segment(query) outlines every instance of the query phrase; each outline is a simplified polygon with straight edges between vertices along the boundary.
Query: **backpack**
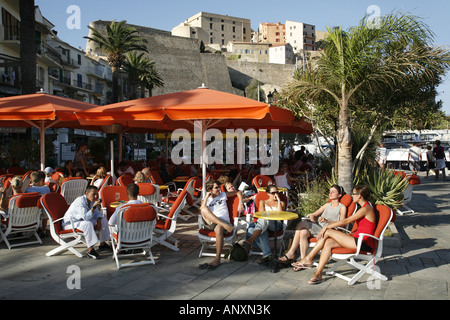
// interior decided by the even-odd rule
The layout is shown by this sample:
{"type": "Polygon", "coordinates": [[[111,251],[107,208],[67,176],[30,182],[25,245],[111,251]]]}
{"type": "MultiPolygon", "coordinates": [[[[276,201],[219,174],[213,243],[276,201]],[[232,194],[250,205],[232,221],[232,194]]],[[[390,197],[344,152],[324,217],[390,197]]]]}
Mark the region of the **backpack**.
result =
{"type": "Polygon", "coordinates": [[[248,255],[246,251],[239,243],[236,243],[225,253],[224,258],[236,261],[245,261],[248,259],[248,255]]]}

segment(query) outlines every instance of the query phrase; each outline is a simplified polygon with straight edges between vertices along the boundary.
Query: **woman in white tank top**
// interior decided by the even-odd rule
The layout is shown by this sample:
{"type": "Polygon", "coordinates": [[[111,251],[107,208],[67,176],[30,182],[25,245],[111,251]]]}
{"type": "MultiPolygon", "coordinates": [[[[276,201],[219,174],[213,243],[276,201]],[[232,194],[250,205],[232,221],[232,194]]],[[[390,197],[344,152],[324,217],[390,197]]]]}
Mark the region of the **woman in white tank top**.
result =
{"type": "MultiPolygon", "coordinates": [[[[243,242],[243,246],[249,251],[254,241],[263,252],[263,258],[257,262],[261,263],[267,261],[271,258],[271,252],[269,243],[269,239],[268,235],[267,230],[274,231],[275,229],[275,223],[277,223],[277,230],[280,230],[282,227],[282,222],[278,221],[273,221],[262,219],[257,219],[256,223],[248,229],[248,234],[252,233],[247,240],[243,242]]],[[[268,199],[259,201],[259,209],[267,211],[284,211],[286,207],[286,203],[280,199],[277,187],[274,185],[269,185],[266,190],[268,195],[268,199]]]]}
{"type": "Polygon", "coordinates": [[[324,225],[341,220],[346,218],[347,213],[347,209],[344,205],[340,203],[340,200],[345,193],[343,188],[339,185],[335,185],[330,188],[329,195],[329,202],[325,204],[315,212],[306,217],[311,221],[305,221],[303,220],[297,224],[293,241],[291,247],[288,252],[286,252],[285,256],[280,258],[280,261],[289,263],[295,260],[296,256],[295,255],[296,251],[300,246],[300,254],[301,258],[305,257],[309,246],[309,242],[308,240],[311,236],[319,233],[324,225]]]}

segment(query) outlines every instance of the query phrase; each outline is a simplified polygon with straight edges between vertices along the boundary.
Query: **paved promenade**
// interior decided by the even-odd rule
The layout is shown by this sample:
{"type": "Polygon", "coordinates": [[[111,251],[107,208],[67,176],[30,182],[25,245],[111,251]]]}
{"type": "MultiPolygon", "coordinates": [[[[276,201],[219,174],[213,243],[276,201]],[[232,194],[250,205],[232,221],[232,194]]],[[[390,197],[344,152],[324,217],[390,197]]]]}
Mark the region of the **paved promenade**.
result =
{"type": "Polygon", "coordinates": [[[294,272],[290,269],[284,269],[277,273],[271,273],[269,268],[258,265],[254,256],[247,262],[226,261],[215,271],[200,270],[199,264],[209,262],[211,258],[198,258],[200,244],[197,238],[197,224],[193,219],[188,223],[180,221],[177,236],[180,240],[180,252],[174,252],[159,246],[152,248],[157,264],[117,270],[110,254],[101,252],[102,259],[96,261],[86,258],[79,258],[68,252],[51,257],[44,254],[56,246],[51,237],[45,238],[43,245],[35,245],[8,250],[4,243],[0,243],[0,300],[28,299],[35,300],[57,299],[74,300],[221,300],[245,301],[304,300],[429,300],[449,300],[450,282],[450,182],[435,181],[434,177],[424,178],[422,173],[422,184],[416,186],[410,207],[417,212],[398,217],[395,224],[398,234],[384,249],[384,259],[378,263],[382,273],[388,276],[389,281],[373,283],[367,275],[351,287],[341,279],[324,276],[326,281],[316,286],[307,285],[307,281],[312,277],[313,270],[294,272]],[[80,271],[79,281],[75,281],[72,267],[80,271]]]}

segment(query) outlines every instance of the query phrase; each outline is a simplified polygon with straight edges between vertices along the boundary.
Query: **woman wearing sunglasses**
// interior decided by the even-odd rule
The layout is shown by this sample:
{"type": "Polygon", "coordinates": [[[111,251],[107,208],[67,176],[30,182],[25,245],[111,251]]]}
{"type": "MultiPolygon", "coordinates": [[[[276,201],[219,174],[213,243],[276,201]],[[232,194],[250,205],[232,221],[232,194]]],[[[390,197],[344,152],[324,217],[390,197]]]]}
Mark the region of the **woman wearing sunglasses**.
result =
{"type": "MultiPolygon", "coordinates": [[[[338,185],[333,185],[329,191],[329,201],[313,213],[307,216],[309,220],[302,220],[297,224],[292,244],[290,248],[283,257],[279,258],[280,262],[291,263],[296,259],[295,253],[300,246],[300,258],[304,258],[306,256],[309,245],[309,238],[318,234],[326,224],[341,220],[346,218],[347,209],[344,205],[340,203],[340,200],[345,193],[343,188],[338,185]]],[[[294,271],[298,271],[301,270],[296,267],[296,263],[293,263],[294,271]]]]}
{"type": "MultiPolygon", "coordinates": [[[[369,201],[370,195],[370,189],[366,186],[362,185],[354,188],[352,195],[353,202],[359,204],[360,209],[350,217],[324,226],[317,237],[318,241],[315,246],[305,258],[300,260],[297,267],[308,269],[312,265],[312,261],[316,255],[320,252],[320,260],[316,271],[313,277],[308,283],[311,284],[317,284],[322,282],[322,272],[332,253],[332,249],[339,248],[357,249],[358,238],[360,233],[373,235],[376,227],[376,215],[374,210],[369,201]],[[346,234],[333,228],[342,227],[356,221],[358,226],[357,230],[352,234],[346,234]]],[[[373,238],[365,236],[363,239],[361,250],[370,252],[374,246],[373,238]]]]}
{"type": "MultiPolygon", "coordinates": [[[[263,258],[257,262],[259,263],[268,262],[271,258],[272,253],[270,247],[268,230],[275,231],[275,223],[277,223],[276,230],[281,230],[282,226],[282,221],[271,221],[263,219],[257,219],[256,223],[251,223],[247,231],[247,240],[243,242],[243,247],[249,252],[253,243],[254,243],[262,250],[263,258]]],[[[286,207],[286,203],[280,199],[278,190],[275,185],[270,185],[266,188],[266,192],[268,195],[268,199],[259,201],[259,211],[284,211],[286,207]]]]}

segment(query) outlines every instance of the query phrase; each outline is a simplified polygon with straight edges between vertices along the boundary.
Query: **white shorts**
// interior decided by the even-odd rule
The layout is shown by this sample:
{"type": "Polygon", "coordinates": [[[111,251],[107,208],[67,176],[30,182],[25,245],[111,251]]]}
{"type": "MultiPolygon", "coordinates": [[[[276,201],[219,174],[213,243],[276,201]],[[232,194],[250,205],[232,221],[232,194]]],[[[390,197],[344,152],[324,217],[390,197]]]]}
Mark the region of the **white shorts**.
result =
{"type": "Polygon", "coordinates": [[[446,166],[445,159],[436,159],[435,162],[435,170],[441,170],[445,168],[446,166]]]}

